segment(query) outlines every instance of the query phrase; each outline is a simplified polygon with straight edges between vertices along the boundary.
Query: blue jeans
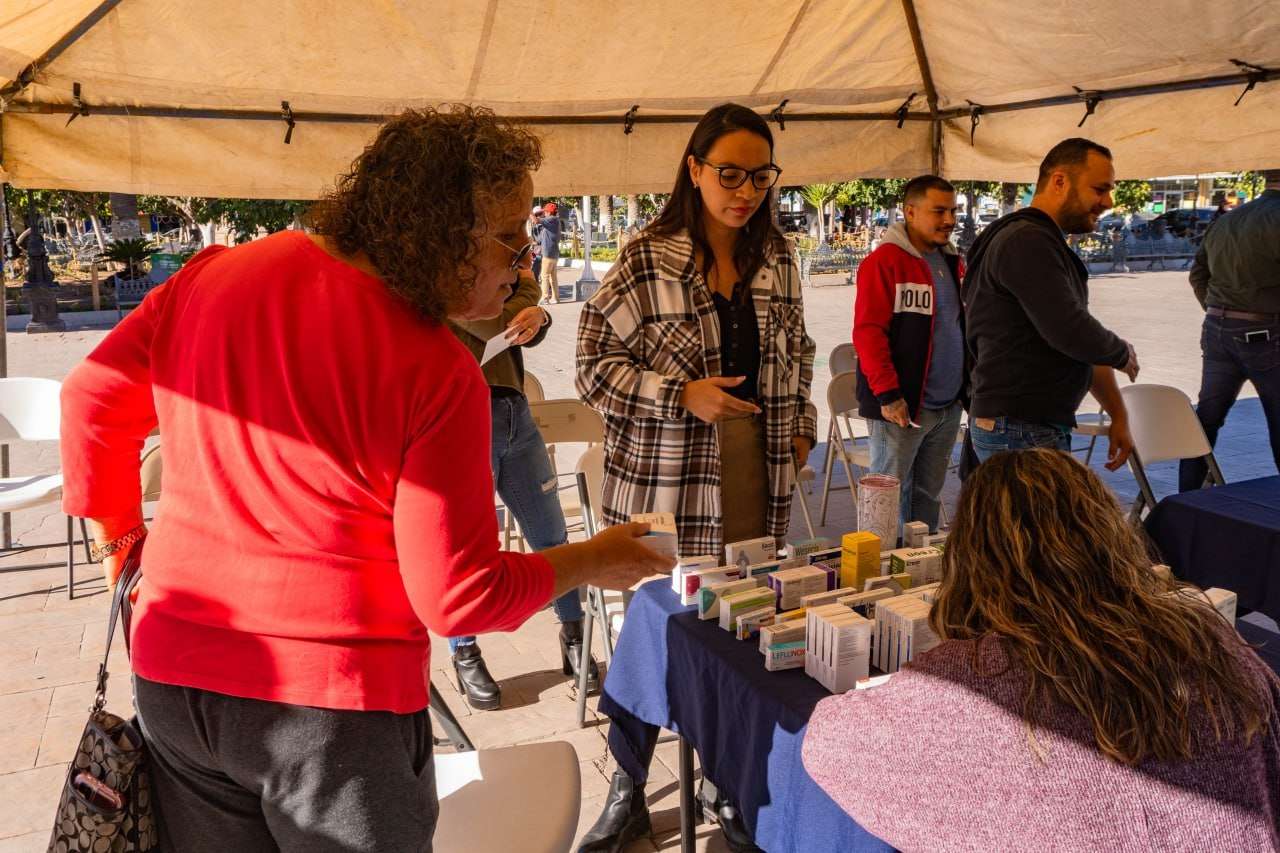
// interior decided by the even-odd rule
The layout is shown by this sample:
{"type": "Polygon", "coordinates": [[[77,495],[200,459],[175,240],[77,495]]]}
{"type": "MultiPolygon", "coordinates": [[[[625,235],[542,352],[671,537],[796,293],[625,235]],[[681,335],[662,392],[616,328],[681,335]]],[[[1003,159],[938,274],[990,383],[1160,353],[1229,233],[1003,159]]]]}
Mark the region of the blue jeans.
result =
{"type": "Polygon", "coordinates": [[[893,475],[900,481],[900,523],[917,520],[927,523],[932,531],[937,531],[941,505],[940,497],[958,434],[962,408],[958,402],[944,409],[919,409],[915,420],[921,427],[904,427],[882,420],[868,419],[871,473],[893,475]]]}
{"type": "Polygon", "coordinates": [[[1001,417],[995,419],[994,429],[988,430],[978,425],[975,418],[971,416],[969,421],[970,437],[977,458],[983,462],[998,452],[1045,447],[1071,452],[1071,430],[1066,426],[1001,417]]]}
{"type": "MultiPolygon", "coordinates": [[[[1280,323],[1266,323],[1206,316],[1203,324],[1201,343],[1203,357],[1202,380],[1197,408],[1197,415],[1211,446],[1215,444],[1218,433],[1246,380],[1251,381],[1257,390],[1266,420],[1272,454],[1280,470],[1280,323]]],[[[1198,459],[1181,461],[1179,473],[1179,491],[1201,488],[1207,475],[1207,463],[1198,459]]]]}
{"type": "MultiPolygon", "coordinates": [[[[494,397],[491,402],[492,432],[491,465],[498,494],[519,525],[526,540],[535,552],[567,543],[566,524],[556,488],[557,482],[544,441],[531,415],[527,399],[522,395],[494,397]]],[[[560,622],[578,621],[584,618],[578,592],[575,588],[552,602],[553,611],[560,622]]],[[[450,650],[475,642],[475,636],[449,638],[450,650]]]]}

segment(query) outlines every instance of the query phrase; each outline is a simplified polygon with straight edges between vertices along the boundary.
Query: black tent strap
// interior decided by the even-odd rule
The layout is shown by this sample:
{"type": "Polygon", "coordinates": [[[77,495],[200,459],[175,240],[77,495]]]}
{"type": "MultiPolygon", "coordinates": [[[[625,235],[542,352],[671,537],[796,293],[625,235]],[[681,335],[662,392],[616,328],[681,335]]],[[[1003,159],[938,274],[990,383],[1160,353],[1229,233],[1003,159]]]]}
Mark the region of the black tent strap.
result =
{"type": "Polygon", "coordinates": [[[75,108],[65,124],[69,126],[77,117],[90,115],[88,108],[83,102],[81,96],[82,88],[80,82],[74,82],[73,86],[72,107],[75,108]]]}
{"type": "MultiPolygon", "coordinates": [[[[1080,103],[1083,95],[1098,102],[1182,91],[1189,91],[1280,80],[1280,69],[1269,69],[1253,66],[1253,70],[1217,76],[1078,93],[1000,104],[981,105],[982,115],[1067,105],[1080,103]]],[[[75,104],[32,102],[10,102],[5,111],[17,114],[84,114],[87,109],[94,115],[192,119],[223,119],[249,121],[281,121],[282,111],[182,107],[151,105],[138,106],[75,104]]],[[[971,117],[970,106],[940,110],[937,115],[909,111],[909,105],[915,94],[893,112],[830,112],[786,113],[786,122],[888,121],[892,122],[946,120],[971,117]]],[[[565,126],[618,125],[617,113],[585,116],[557,115],[504,116],[510,121],[536,126],[565,126]]],[[[293,122],[376,124],[387,120],[392,114],[368,113],[314,112],[291,110],[293,122]]],[[[631,115],[631,124],[696,124],[702,114],[673,114],[650,113],[631,115]]]]}
{"type": "Polygon", "coordinates": [[[283,142],[287,145],[291,143],[292,136],[296,123],[293,111],[288,100],[281,101],[281,117],[286,123],[287,127],[283,142]]]}
{"type": "Polygon", "coordinates": [[[639,109],[639,105],[635,103],[628,111],[624,117],[624,135],[629,135],[633,132],[636,117],[639,109]]]}
{"type": "Polygon", "coordinates": [[[777,123],[781,131],[785,131],[785,123],[784,110],[790,99],[783,99],[770,113],[769,118],[777,123]]]}

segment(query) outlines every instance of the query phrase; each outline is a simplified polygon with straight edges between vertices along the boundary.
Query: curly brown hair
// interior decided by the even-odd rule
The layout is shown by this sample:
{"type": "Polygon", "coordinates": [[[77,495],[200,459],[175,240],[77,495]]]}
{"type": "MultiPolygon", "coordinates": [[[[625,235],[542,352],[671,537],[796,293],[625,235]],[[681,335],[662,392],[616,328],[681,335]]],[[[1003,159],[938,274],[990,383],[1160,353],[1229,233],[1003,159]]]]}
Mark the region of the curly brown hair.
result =
{"type": "Polygon", "coordinates": [[[1090,726],[1101,753],[1130,766],[1148,759],[1175,760],[1193,757],[1204,744],[1197,741],[1199,725],[1206,722],[1218,738],[1248,741],[1268,729],[1265,693],[1244,666],[1245,643],[1201,596],[1178,594],[1187,585],[1153,573],[1146,539],[1128,521],[1109,489],[1095,473],[1059,450],[1039,449],[996,454],[966,479],[944,554],[944,575],[929,621],[942,639],[977,640],[989,634],[999,635],[1025,667],[1029,682],[1022,714],[1033,725],[1053,699],[1077,710],[1090,726]]]}
{"type": "Polygon", "coordinates": [[[541,142],[527,127],[501,119],[487,108],[445,104],[439,108],[408,109],[383,124],[374,139],[309,213],[309,223],[317,233],[328,236],[345,255],[365,254],[390,289],[427,316],[440,321],[465,305],[476,277],[473,260],[481,244],[476,229],[491,204],[509,197],[542,162],[541,142]]]}

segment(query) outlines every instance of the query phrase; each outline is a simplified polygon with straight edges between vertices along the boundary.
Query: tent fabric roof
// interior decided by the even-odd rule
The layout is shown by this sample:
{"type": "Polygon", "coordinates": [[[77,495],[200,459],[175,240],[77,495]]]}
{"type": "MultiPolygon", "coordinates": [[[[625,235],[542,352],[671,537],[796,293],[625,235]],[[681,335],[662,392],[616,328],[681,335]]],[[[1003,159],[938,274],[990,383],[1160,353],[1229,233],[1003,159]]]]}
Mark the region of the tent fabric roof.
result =
{"type": "Polygon", "coordinates": [[[378,117],[411,106],[463,101],[533,120],[546,142],[546,164],[534,179],[539,195],[668,191],[693,121],[710,106],[732,99],[768,114],[786,99],[776,153],[787,185],[866,176],[908,176],[931,170],[934,118],[940,122],[939,166],[950,177],[1029,181],[1046,149],[1063,137],[1083,134],[1112,147],[1121,176],[1280,166],[1280,0],[1206,4],[1197,0],[1169,0],[1157,6],[1068,0],[777,0],[766,7],[740,0],[620,0],[607,6],[587,0],[547,0],[534,9],[511,0],[406,0],[356,5],[329,0],[197,3],[183,0],[7,0],[0,12],[0,178],[22,186],[164,194],[310,198],[322,191],[372,137],[378,117]],[[1086,104],[1075,94],[1217,78],[1224,86],[1103,100],[1079,131],[1086,104]],[[1237,108],[1245,73],[1232,58],[1267,70],[1237,108]],[[998,106],[1044,98],[1066,98],[1064,105],[1003,111],[998,106]],[[281,102],[287,101],[298,120],[287,146],[281,102]],[[987,106],[970,143],[970,104],[987,106]],[[924,66],[913,43],[909,19],[917,17],[924,66]],[[57,45],[56,55],[39,63],[29,81],[13,82],[57,45]],[[72,117],[76,83],[89,113],[72,117]],[[635,104],[637,123],[625,134],[623,117],[635,104]],[[893,114],[914,94],[901,129],[893,114]],[[937,95],[933,104],[921,68],[927,66],[937,95]]]}

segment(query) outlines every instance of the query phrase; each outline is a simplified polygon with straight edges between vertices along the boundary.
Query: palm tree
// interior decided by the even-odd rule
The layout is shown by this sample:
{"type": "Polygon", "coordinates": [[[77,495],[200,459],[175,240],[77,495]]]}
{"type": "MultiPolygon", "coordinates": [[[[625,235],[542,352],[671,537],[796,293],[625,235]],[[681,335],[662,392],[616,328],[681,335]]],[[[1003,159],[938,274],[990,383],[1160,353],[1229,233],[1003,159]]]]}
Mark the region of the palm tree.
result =
{"type": "Polygon", "coordinates": [[[800,194],[804,201],[817,209],[819,248],[827,248],[826,231],[824,218],[826,206],[838,193],[840,185],[836,183],[820,183],[807,185],[801,188],[800,194]]]}

